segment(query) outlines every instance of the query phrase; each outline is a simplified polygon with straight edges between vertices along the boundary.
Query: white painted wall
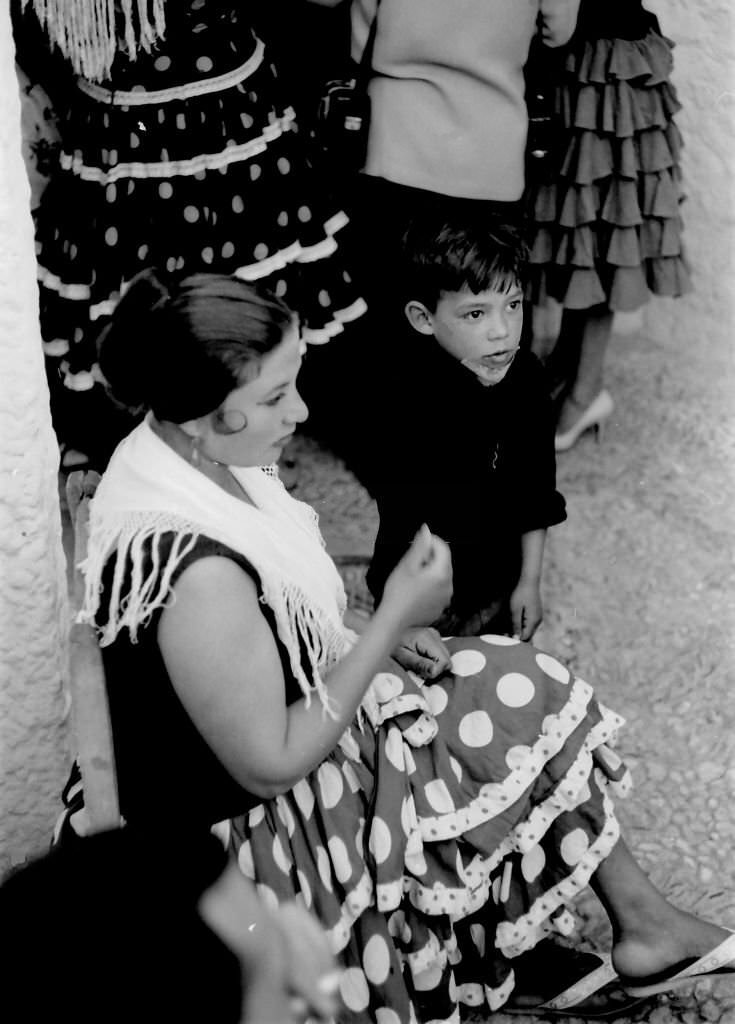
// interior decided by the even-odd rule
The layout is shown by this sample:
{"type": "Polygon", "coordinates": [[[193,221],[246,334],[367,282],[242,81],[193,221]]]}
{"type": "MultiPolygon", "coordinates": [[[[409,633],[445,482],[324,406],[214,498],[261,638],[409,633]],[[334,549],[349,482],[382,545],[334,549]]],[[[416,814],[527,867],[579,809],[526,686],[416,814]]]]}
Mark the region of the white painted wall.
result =
{"type": "Polygon", "coordinates": [[[66,587],[57,486],[58,451],[51,425],[38,322],[38,306],[29,185],[21,155],[20,110],[8,5],[3,3],[0,8],[0,871],[46,848],[57,809],[59,792],[67,767],[63,689],[67,643],[66,587]]]}

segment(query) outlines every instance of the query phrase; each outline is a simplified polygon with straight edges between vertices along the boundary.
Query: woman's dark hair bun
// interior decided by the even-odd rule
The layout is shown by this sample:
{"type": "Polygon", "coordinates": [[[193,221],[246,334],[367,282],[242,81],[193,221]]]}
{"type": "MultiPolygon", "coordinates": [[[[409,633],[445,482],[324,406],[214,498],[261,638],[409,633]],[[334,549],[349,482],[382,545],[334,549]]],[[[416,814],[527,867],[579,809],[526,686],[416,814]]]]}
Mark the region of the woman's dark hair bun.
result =
{"type": "Polygon", "coordinates": [[[99,335],[97,344],[100,369],[115,398],[122,404],[134,409],[150,405],[150,367],[157,362],[156,351],[162,339],[158,314],[164,309],[171,296],[171,286],[153,268],[142,271],[132,279],[116,307],[112,318],[99,335]]]}

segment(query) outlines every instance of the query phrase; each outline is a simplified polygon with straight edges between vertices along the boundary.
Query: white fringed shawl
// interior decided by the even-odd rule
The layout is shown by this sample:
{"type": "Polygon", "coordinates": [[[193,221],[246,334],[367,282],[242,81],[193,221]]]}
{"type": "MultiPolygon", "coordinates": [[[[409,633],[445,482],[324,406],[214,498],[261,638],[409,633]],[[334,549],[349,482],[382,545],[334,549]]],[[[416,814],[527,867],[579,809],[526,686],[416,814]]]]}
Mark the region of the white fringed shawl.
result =
{"type": "Polygon", "coordinates": [[[134,0],[125,0],[23,0],[23,6],[32,1],[38,19],[45,28],[50,39],[71,63],[76,73],[93,82],[103,81],[108,78],[118,47],[118,31],[122,38],[122,46],[132,61],[140,48],[149,53],[156,42],[165,36],[165,0],[134,0]]]}
{"type": "Polygon", "coordinates": [[[311,507],[292,498],[272,471],[258,467],[230,469],[253,502],[252,506],[227,494],[163,442],[145,420],[118,446],[90,504],[90,533],[87,559],[81,564],[85,580],[85,597],[79,621],[94,623],[99,610],[104,566],[114,552],[117,556],[111,591],[108,622],[100,626],[100,645],[109,645],[124,627],[135,642],[137,629],[147,623],[155,610],[165,607],[172,600],[171,580],[177,566],[201,534],[224,544],[243,555],[256,569],[262,585],[262,599],[274,612],[278,636],[287,651],[292,671],[308,702],[315,690],[327,709],[330,705],[321,675],[351,648],[356,636],[341,621],[347,603],[341,578],[326,550],[318,528],[318,516],[311,507]],[[173,532],[176,538],[164,563],[160,543],[163,535],[173,532]],[[302,650],[308,656],[310,672],[302,665],[302,650]],[[144,557],[150,544],[150,558],[144,557]]]}

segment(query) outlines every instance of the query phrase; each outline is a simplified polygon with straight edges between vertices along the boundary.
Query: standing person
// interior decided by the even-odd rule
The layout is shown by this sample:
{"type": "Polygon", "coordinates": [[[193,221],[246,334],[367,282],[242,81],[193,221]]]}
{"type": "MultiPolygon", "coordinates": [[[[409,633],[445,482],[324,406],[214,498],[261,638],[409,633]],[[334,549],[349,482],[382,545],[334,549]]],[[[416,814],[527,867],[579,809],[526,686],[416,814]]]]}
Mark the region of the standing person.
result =
{"type": "Polygon", "coordinates": [[[560,409],[556,440],[557,451],[568,450],[587,429],[599,429],[613,410],[613,399],[604,385],[604,363],[615,312],[641,308],[651,295],[680,296],[690,288],[682,241],[680,148],[681,138],[673,118],[680,108],[671,80],[673,44],[662,35],[657,19],[637,0],[608,4],[583,1],[576,34],[571,42],[558,87],[557,105],[565,134],[559,145],[555,176],[530,192],[529,206],[535,302],[549,315],[535,319],[534,350],[566,377],[566,391],[560,409]],[[560,303],[564,313],[557,342],[558,319],[552,304],[560,303]]]}
{"type": "MultiPolygon", "coordinates": [[[[164,815],[173,858],[189,824],[230,816],[234,851],[267,906],[299,897],[323,924],[341,965],[339,1023],[457,1021],[460,1005],[499,1008],[515,998],[516,967],[562,914],[564,902],[591,881],[613,922],[612,962],[633,994],[676,987],[683,969],[691,979],[732,967],[734,936],[672,907],[643,874],[620,836],[612,795],[627,789],[627,770],[608,746],[623,720],[595,700],[591,686],[528,644],[492,635],[443,643],[420,626],[438,616],[452,594],[448,547],[424,527],[387,581],[382,603],[359,637],[345,624],[345,590],[320,538],[315,512],[286,493],[272,465],[306,411],[295,384],[301,361],[298,327],[284,305],[241,281],[211,274],[168,283],[148,273],[130,285],[101,344],[102,370],[121,396],[148,405],[147,417],[118,447],[91,503],[84,618],[99,625],[109,687],[122,813],[130,823],[164,815]]],[[[522,1005],[529,1010],[560,994],[560,975],[533,971],[522,1005]]],[[[580,1003],[568,993],[567,1012],[580,1003]]]]}
{"type": "Polygon", "coordinates": [[[388,398],[384,429],[377,434],[373,489],[381,518],[367,583],[379,602],[386,579],[423,521],[449,544],[452,555],[454,589],[451,607],[435,625],[443,634],[464,635],[491,632],[513,634],[530,641],[543,616],[540,588],[546,529],[565,519],[564,500],[556,489],[552,409],[541,366],[530,352],[520,349],[527,252],[518,230],[488,220],[450,221],[428,215],[408,230],[404,242],[405,266],[401,274],[406,316],[415,334],[404,346],[404,359],[394,358],[385,387],[388,398]]]}
{"type": "MultiPolygon", "coordinates": [[[[351,283],[338,237],[348,218],[324,194],[305,157],[304,142],[297,133],[293,111],[269,52],[253,30],[253,12],[234,0],[157,0],[149,5],[115,4],[115,17],[106,22],[93,0],[59,8],[53,20],[42,0],[33,4],[54,43],[56,92],[62,96],[60,165],[36,212],[42,334],[48,363],[55,425],[66,448],[65,464],[78,463],[80,451],[102,465],[120,436],[120,412],[109,405],[99,384],[95,340],[129,281],[146,265],[155,264],[173,273],[215,269],[250,281],[263,280],[301,314],[306,342],[326,343],[365,310],[364,303],[351,283]]],[[[18,20],[19,57],[39,68],[38,27],[32,12],[18,20]]]]}

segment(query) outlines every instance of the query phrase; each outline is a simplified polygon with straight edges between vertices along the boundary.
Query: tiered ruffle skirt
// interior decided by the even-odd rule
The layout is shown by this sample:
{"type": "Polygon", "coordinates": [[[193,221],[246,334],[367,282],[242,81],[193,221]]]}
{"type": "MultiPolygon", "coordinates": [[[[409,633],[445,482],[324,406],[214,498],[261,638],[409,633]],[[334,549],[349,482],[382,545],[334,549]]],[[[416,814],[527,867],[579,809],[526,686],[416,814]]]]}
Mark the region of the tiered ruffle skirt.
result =
{"type": "Polygon", "coordinates": [[[556,171],[545,181],[530,186],[527,193],[531,252],[531,292],[537,301],[547,294],[571,309],[583,309],[605,302],[612,310],[631,311],[645,303],[651,294],[677,297],[689,289],[689,278],[682,241],[681,135],[673,119],[680,107],[671,79],[673,43],[652,30],[641,40],[602,39],[582,42],[570,50],[557,94],[557,107],[565,136],[557,154],[556,171]]]}
{"type": "Polygon", "coordinates": [[[623,763],[609,747],[623,719],[595,702],[591,687],[552,657],[506,636],[449,640],[452,670],[426,686],[393,662],[373,682],[376,711],[347,730],[335,752],[290,791],[260,805],[230,826],[241,868],[270,905],[298,897],[319,917],[342,964],[340,1024],[410,1024],[415,1021],[459,1022],[460,1006],[497,1009],[509,998],[515,984],[512,961],[554,928],[563,932],[571,922],[566,907],[613,848],[619,835],[610,792],[626,793],[630,781],[623,763]]]}

